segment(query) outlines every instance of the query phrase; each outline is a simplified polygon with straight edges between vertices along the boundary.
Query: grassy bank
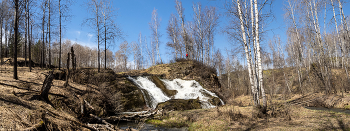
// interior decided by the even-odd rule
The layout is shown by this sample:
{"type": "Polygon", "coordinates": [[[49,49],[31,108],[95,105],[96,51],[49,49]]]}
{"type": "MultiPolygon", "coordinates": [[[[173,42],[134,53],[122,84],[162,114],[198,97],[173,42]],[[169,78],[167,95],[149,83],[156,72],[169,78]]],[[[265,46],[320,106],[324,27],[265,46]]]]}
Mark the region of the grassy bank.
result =
{"type": "Polygon", "coordinates": [[[173,127],[187,127],[191,130],[350,130],[350,114],[340,113],[322,110],[311,110],[303,107],[302,105],[289,103],[286,101],[293,101],[301,98],[304,96],[296,96],[289,100],[277,100],[277,99],[270,101],[267,114],[265,115],[261,114],[249,104],[251,101],[249,96],[242,96],[235,99],[236,103],[241,103],[240,106],[232,105],[225,105],[217,108],[209,109],[201,109],[182,111],[177,111],[169,112],[163,115],[159,115],[153,119],[148,120],[147,122],[158,126],[173,127]]]}

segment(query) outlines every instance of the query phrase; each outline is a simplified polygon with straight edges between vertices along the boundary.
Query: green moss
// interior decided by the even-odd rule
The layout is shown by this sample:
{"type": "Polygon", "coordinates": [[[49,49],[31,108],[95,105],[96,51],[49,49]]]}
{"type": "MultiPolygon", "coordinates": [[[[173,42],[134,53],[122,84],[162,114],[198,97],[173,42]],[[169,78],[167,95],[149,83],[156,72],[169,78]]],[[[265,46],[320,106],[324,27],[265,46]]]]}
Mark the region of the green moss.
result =
{"type": "Polygon", "coordinates": [[[344,105],[344,109],[350,110],[350,105],[346,105],[345,107],[344,105]]]}
{"type": "Polygon", "coordinates": [[[165,102],[159,103],[157,107],[158,109],[162,109],[170,111],[171,110],[179,110],[183,111],[184,110],[201,109],[201,102],[197,99],[191,99],[187,100],[179,99],[173,99],[169,100],[165,102]]]}
{"type": "Polygon", "coordinates": [[[148,119],[144,122],[151,124],[157,125],[162,123],[162,121],[160,120],[152,119],[148,119]]]}
{"type": "Polygon", "coordinates": [[[188,127],[191,123],[185,121],[173,120],[165,119],[164,121],[160,120],[153,119],[150,119],[146,120],[146,123],[152,124],[156,126],[160,126],[165,127],[172,128],[176,127],[174,128],[188,127]]]}
{"type": "Polygon", "coordinates": [[[136,90],[134,91],[123,95],[127,101],[124,106],[125,110],[135,109],[139,108],[143,108],[145,105],[145,101],[144,97],[141,92],[140,90],[136,90]]]}

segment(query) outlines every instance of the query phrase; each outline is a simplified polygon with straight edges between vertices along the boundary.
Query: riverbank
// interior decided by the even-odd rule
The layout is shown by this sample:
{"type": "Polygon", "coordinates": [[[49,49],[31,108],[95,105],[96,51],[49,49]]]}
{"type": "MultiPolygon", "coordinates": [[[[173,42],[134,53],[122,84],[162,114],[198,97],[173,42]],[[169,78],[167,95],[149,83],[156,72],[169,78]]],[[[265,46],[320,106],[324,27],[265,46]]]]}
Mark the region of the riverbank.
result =
{"type": "MultiPolygon", "coordinates": [[[[230,104],[211,109],[201,109],[182,111],[177,111],[169,112],[162,116],[158,116],[153,119],[148,120],[147,122],[155,125],[169,127],[188,127],[189,130],[350,130],[350,115],[345,112],[334,110],[325,110],[328,108],[306,108],[301,104],[287,103],[294,100],[300,100],[306,96],[296,95],[287,101],[275,99],[268,102],[268,111],[266,115],[260,114],[251,105],[250,96],[241,96],[234,99],[236,105],[230,104]]],[[[317,94],[316,96],[321,96],[321,94],[317,94]]]]}

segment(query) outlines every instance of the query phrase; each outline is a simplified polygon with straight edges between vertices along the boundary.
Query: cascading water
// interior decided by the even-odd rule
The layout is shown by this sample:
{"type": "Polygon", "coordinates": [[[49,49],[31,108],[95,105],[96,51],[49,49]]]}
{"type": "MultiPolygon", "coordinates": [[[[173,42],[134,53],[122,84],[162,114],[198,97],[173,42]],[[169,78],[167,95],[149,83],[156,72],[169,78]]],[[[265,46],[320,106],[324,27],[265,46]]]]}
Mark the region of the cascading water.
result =
{"type": "MultiPolygon", "coordinates": [[[[136,78],[128,77],[128,79],[132,80],[142,91],[142,92],[146,99],[146,103],[150,108],[155,109],[158,104],[159,103],[164,102],[171,99],[197,99],[197,98],[201,101],[202,105],[202,108],[211,108],[216,107],[210,103],[209,100],[213,97],[218,97],[216,94],[209,91],[203,88],[199,83],[194,80],[186,80],[176,79],[169,81],[171,80],[161,79],[161,80],[165,85],[168,90],[175,90],[178,92],[171,98],[164,94],[162,90],[156,86],[153,82],[146,77],[144,77],[140,76],[136,78]]],[[[220,98],[221,104],[224,104],[222,100],[220,98]]]]}
{"type": "Polygon", "coordinates": [[[150,107],[150,108],[155,109],[158,103],[167,101],[171,99],[165,95],[155,84],[146,77],[142,77],[140,76],[135,79],[131,77],[127,77],[131,80],[135,83],[136,83],[138,87],[142,90],[143,94],[145,97],[146,104],[150,107]]]}
{"type": "MultiPolygon", "coordinates": [[[[172,90],[176,90],[178,94],[174,95],[174,99],[197,99],[197,98],[201,101],[202,105],[202,108],[211,108],[216,107],[207,100],[211,99],[211,97],[218,97],[216,94],[209,91],[203,88],[197,81],[193,80],[187,80],[175,79],[171,81],[170,80],[162,79],[163,83],[166,85],[167,89],[172,90]]],[[[220,98],[221,104],[224,104],[223,101],[222,102],[220,98]]]]}

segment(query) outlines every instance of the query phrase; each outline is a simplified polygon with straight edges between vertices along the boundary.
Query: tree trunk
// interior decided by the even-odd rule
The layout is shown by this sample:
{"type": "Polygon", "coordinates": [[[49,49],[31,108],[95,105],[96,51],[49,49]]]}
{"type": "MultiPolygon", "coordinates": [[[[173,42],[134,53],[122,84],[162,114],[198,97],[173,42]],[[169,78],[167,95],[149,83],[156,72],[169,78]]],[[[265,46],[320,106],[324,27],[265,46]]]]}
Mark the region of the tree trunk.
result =
{"type": "MultiPolygon", "coordinates": [[[[31,25],[31,33],[29,34],[31,34],[29,38],[29,69],[30,73],[32,69],[31,70],[32,65],[31,56],[31,40],[32,36],[31,38],[33,26],[32,28],[33,25],[31,25]]],[[[29,27],[29,14],[28,16],[28,25],[29,27]]],[[[29,32],[29,28],[28,27],[28,32],[29,32]]],[[[29,13],[29,10],[28,11],[29,13]]]]}
{"type": "MultiPolygon", "coordinates": [[[[341,0],[338,0],[339,6],[339,12],[341,16],[341,23],[343,26],[343,30],[345,30],[344,34],[342,35],[347,35],[348,39],[350,37],[349,30],[349,26],[348,28],[347,22],[344,15],[342,5],[340,1],[341,0]]],[[[345,47],[345,45],[346,44],[342,43],[342,48],[341,46],[342,52],[342,57],[346,55],[347,55],[347,51],[345,47]]],[[[347,66],[348,64],[348,63],[347,61],[344,67],[346,68],[344,68],[346,73],[348,83],[350,83],[349,75],[347,66]]],[[[345,42],[345,38],[344,36],[344,40],[345,42]]],[[[342,59],[344,59],[343,57],[342,59]]]]}
{"type": "Polygon", "coordinates": [[[258,78],[257,68],[256,61],[256,44],[255,37],[252,36],[255,36],[255,32],[254,27],[255,27],[254,22],[254,9],[253,2],[254,1],[250,0],[251,16],[251,23],[252,33],[250,37],[249,36],[249,41],[252,37],[253,39],[253,45],[254,51],[253,49],[253,54],[252,54],[251,53],[251,49],[249,45],[248,46],[248,50],[250,53],[248,54],[251,54],[250,57],[250,61],[252,73],[252,77],[254,85],[254,89],[253,94],[256,99],[256,104],[254,105],[258,106],[260,103],[259,97],[258,78]],[[254,61],[253,59],[252,55],[253,56],[254,56],[254,61]]]}
{"type": "Polygon", "coordinates": [[[243,41],[245,51],[247,62],[249,78],[252,92],[253,96],[254,104],[256,107],[258,104],[258,99],[260,99],[255,96],[258,94],[256,89],[254,85],[252,73],[251,60],[250,55],[248,51],[248,47],[246,38],[245,34],[246,34],[244,26],[243,18],[241,10],[240,0],[237,0],[237,4],[239,15],[240,20],[241,30],[243,41]]]}
{"type": "Polygon", "coordinates": [[[256,42],[258,64],[259,72],[259,84],[263,100],[263,113],[266,113],[267,106],[267,102],[265,93],[263,85],[263,77],[262,70],[260,50],[259,35],[259,18],[258,14],[259,14],[257,2],[257,0],[254,0],[255,6],[255,22],[256,22],[255,24],[256,42]]]}
{"type": "Polygon", "coordinates": [[[72,66],[73,71],[75,71],[76,67],[75,59],[75,55],[73,47],[71,47],[71,58],[72,62],[71,60],[72,66]]]}
{"type": "Polygon", "coordinates": [[[43,85],[41,89],[41,93],[40,95],[43,99],[48,100],[48,94],[52,84],[53,78],[54,80],[53,70],[49,72],[48,76],[46,76],[45,81],[44,79],[43,85]]]}
{"type": "Polygon", "coordinates": [[[106,45],[107,37],[106,24],[106,22],[104,27],[105,31],[105,53],[104,51],[105,55],[105,60],[104,64],[105,62],[104,69],[106,69],[107,53],[107,49],[106,45]]]}
{"type": "Polygon", "coordinates": [[[3,35],[2,27],[3,23],[3,19],[1,16],[0,21],[0,65],[4,64],[3,63],[3,55],[2,40],[2,33],[3,35]]]}
{"type": "Polygon", "coordinates": [[[51,27],[50,23],[51,19],[49,18],[51,18],[51,14],[50,10],[51,10],[50,4],[50,0],[49,1],[48,3],[49,13],[48,28],[50,29],[48,30],[49,36],[49,42],[48,40],[49,48],[49,67],[51,70],[51,36],[50,27],[51,27]]]}
{"type": "Polygon", "coordinates": [[[59,64],[59,71],[61,67],[61,32],[62,34],[61,29],[61,7],[60,9],[61,5],[60,2],[62,1],[60,0],[59,1],[59,42],[60,46],[59,47],[59,61],[58,66],[59,64]]]}
{"type": "Polygon", "coordinates": [[[67,87],[68,86],[68,82],[70,73],[69,69],[70,57],[70,53],[68,53],[67,64],[67,70],[66,77],[66,81],[64,85],[64,87],[67,87]]]}
{"type": "MultiPolygon", "coordinates": [[[[27,27],[27,23],[26,18],[28,14],[27,13],[27,5],[26,3],[24,8],[25,12],[25,38],[24,49],[24,53],[25,63],[24,63],[26,67],[27,65],[27,42],[28,34],[27,36],[28,31],[27,33],[27,28],[30,28],[28,27],[27,27]]],[[[27,3],[27,0],[24,1],[27,3]]]]}
{"type": "Polygon", "coordinates": [[[13,78],[17,80],[18,79],[17,70],[17,46],[19,41],[18,40],[18,24],[19,14],[18,16],[19,10],[19,0],[15,0],[15,24],[14,29],[15,33],[14,40],[15,38],[14,49],[14,57],[13,55],[14,60],[13,65],[14,63],[14,74],[13,78]]]}
{"type": "Polygon", "coordinates": [[[45,29],[44,31],[45,26],[44,28],[45,22],[45,10],[46,4],[44,4],[43,11],[42,26],[42,36],[43,34],[42,39],[42,45],[41,60],[41,68],[45,67],[44,66],[44,61],[45,61],[44,57],[45,53],[44,55],[45,49],[45,29]]]}
{"type": "Polygon", "coordinates": [[[298,75],[299,89],[301,91],[302,82],[301,81],[302,76],[301,69],[302,60],[303,56],[302,57],[303,52],[301,44],[301,42],[298,29],[296,23],[296,21],[294,15],[294,8],[291,4],[290,1],[288,1],[291,12],[293,24],[296,32],[297,37],[297,41],[299,48],[297,51],[298,51],[297,57],[297,61],[298,71],[297,70],[298,75]]]}
{"type": "Polygon", "coordinates": [[[99,22],[98,17],[99,19],[98,11],[99,7],[97,6],[97,2],[95,5],[96,9],[96,24],[98,32],[97,34],[98,40],[97,39],[98,44],[97,42],[98,46],[98,72],[100,72],[100,54],[99,41],[100,43],[99,38],[99,30],[100,32],[99,26],[99,22]]]}

